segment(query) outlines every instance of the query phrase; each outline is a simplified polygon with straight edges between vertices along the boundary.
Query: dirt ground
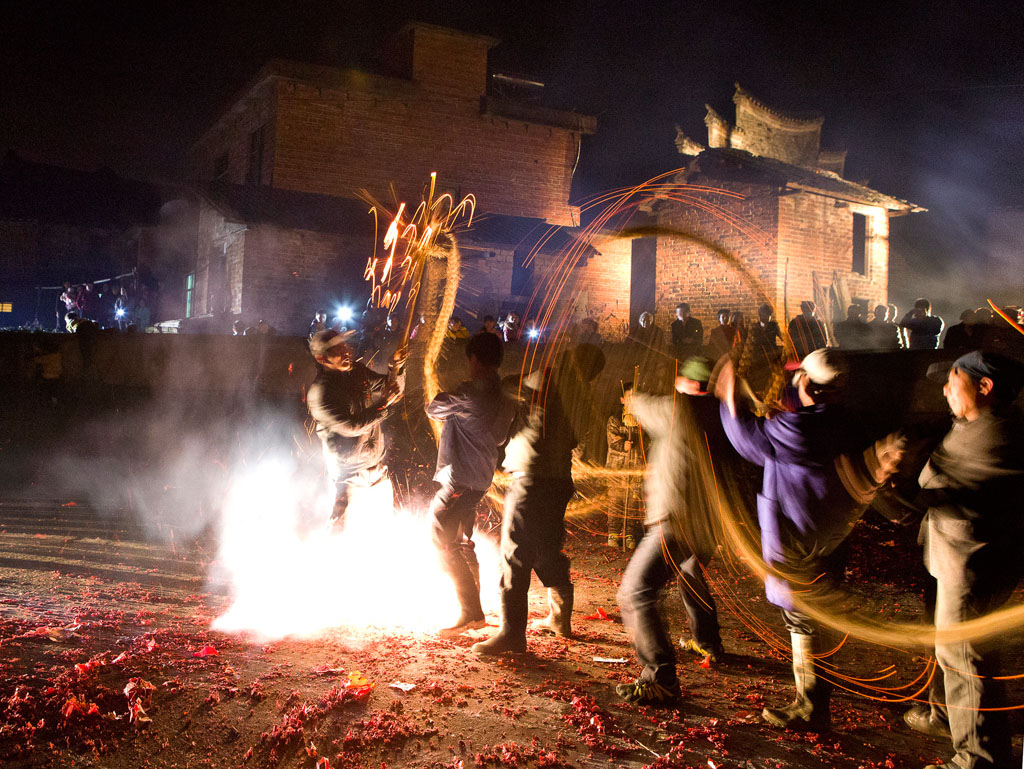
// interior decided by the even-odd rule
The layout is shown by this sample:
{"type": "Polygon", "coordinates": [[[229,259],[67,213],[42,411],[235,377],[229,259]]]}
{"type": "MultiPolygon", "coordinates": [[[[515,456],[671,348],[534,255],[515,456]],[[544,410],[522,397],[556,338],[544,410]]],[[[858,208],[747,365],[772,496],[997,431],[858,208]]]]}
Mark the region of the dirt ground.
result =
{"type": "MultiPolygon", "coordinates": [[[[617,702],[613,687],[639,672],[617,613],[615,592],[628,556],[603,544],[587,525],[571,526],[568,546],[577,586],[576,640],[566,641],[530,633],[528,653],[483,661],[468,648],[492,628],[452,642],[428,635],[393,635],[366,628],[339,628],[313,640],[267,642],[209,631],[211,620],[226,607],[227,597],[207,591],[206,574],[215,543],[201,538],[172,545],[155,544],[124,514],[68,499],[0,503],[0,763],[7,767],[310,767],[697,767],[775,769],[786,767],[912,768],[949,757],[947,745],[908,730],[901,720],[904,703],[879,703],[853,691],[840,693],[833,705],[834,731],[826,734],[775,731],[759,718],[764,704],[783,704],[792,692],[787,660],[753,632],[753,616],[779,635],[784,631],[754,578],[713,568],[728,657],[716,667],[682,654],[678,665],[686,699],[676,710],[638,707],[617,702]],[[598,663],[597,658],[627,658],[627,663],[598,663]],[[390,686],[396,682],[415,685],[408,692],[390,686]]],[[[854,582],[870,572],[873,597],[895,618],[915,617],[920,606],[913,532],[872,517],[858,527],[849,575],[854,582]]],[[[923,659],[851,641],[842,654],[843,671],[868,679],[892,665],[903,667],[899,680],[911,681],[923,667],[923,659]]],[[[681,603],[671,594],[664,603],[675,637],[683,634],[681,603]]],[[[544,614],[540,585],[531,592],[531,617],[544,614]]]]}

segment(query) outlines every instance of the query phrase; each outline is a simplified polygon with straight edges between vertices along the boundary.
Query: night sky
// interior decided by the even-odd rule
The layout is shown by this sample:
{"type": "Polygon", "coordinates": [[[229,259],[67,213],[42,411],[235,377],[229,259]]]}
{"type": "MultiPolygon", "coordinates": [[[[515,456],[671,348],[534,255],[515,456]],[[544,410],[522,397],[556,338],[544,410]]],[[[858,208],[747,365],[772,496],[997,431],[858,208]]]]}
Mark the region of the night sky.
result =
{"type": "Polygon", "coordinates": [[[867,3],[509,2],[198,2],[153,2],[103,6],[84,3],[23,3],[2,12],[4,43],[0,48],[0,151],[12,149],[32,160],[89,169],[106,165],[127,176],[146,179],[173,179],[183,152],[268,57],[286,57],[332,65],[373,67],[380,44],[411,19],[492,35],[504,41],[492,53],[492,69],[544,81],[544,102],[598,116],[598,134],[585,141],[575,187],[578,196],[643,179],[681,164],[673,144],[675,123],[700,142],[706,141],[705,102],[732,119],[731,95],[736,81],[770,105],[825,115],[823,145],[848,150],[846,176],[929,208],[930,212],[894,221],[892,291],[903,307],[918,294],[960,294],[949,301],[981,303],[980,284],[1003,285],[1002,302],[1024,299],[1020,265],[1010,266],[1012,294],[1002,271],[983,258],[985,217],[993,208],[1024,204],[1024,16],[1020,3],[905,2],[888,4],[886,13],[867,3]]]}

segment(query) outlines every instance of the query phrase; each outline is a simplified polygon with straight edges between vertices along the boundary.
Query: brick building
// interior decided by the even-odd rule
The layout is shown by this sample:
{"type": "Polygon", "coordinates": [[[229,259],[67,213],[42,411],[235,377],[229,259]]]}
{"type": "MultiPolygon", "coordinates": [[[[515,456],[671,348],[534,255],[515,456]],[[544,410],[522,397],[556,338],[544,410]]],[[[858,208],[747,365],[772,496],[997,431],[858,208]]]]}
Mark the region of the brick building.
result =
{"type": "Polygon", "coordinates": [[[822,118],[787,115],[764,104],[737,85],[733,98],[737,116],[732,124],[708,105],[705,121],[709,133],[706,147],[678,132],[675,145],[688,162],[675,181],[719,191],[687,191],[698,203],[664,199],[653,204],[653,216],[664,234],[635,243],[635,252],[647,260],[646,285],[633,285],[634,294],[647,295],[651,304],[657,303],[657,322],[669,323],[676,302],[687,300],[704,323],[713,322],[716,307],[742,310],[750,318],[761,301],[771,302],[780,321],[798,314],[800,301],[813,298],[829,315],[844,317],[847,304],[860,303],[868,307],[888,301],[889,219],[924,209],[843,178],[845,152],[824,151],[820,146],[822,118]]]}
{"type": "MultiPolygon", "coordinates": [[[[360,276],[372,248],[373,222],[359,196],[362,190],[388,205],[396,198],[416,206],[433,171],[441,189],[457,198],[472,193],[478,202],[476,224],[460,241],[465,269],[456,311],[471,316],[528,307],[533,294],[542,295],[577,233],[578,213],[568,202],[582,135],[595,131],[594,118],[498,97],[489,89],[488,52],[498,41],[425,24],[410,24],[397,35],[387,53],[388,69],[380,74],[277,60],[267,64],[191,149],[187,162],[189,176],[203,187],[195,272],[187,278],[192,313],[242,315],[248,322],[262,316],[285,332],[304,330],[312,311],[366,291],[360,276]],[[553,226],[558,236],[546,240],[553,226]]],[[[590,242],[567,284],[586,287],[582,295],[573,295],[574,312],[599,317],[607,332],[625,321],[628,311],[629,242],[605,239],[602,246],[590,242]]]]}

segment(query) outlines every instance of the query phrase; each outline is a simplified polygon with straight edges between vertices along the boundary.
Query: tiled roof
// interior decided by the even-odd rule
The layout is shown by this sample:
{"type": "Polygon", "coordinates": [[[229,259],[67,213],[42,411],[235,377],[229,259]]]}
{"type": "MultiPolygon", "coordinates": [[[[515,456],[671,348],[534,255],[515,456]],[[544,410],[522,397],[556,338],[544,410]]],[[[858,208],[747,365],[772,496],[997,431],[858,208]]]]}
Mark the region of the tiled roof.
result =
{"type": "Polygon", "coordinates": [[[288,190],[266,186],[213,183],[204,191],[203,196],[230,221],[251,224],[270,224],[283,228],[345,235],[374,237],[373,217],[368,214],[369,204],[353,199],[288,190]]]}
{"type": "Polygon", "coordinates": [[[754,183],[768,183],[792,190],[802,190],[845,201],[862,203],[904,213],[921,212],[927,210],[917,205],[885,194],[866,186],[849,181],[832,172],[815,170],[793,165],[771,158],[755,155],[743,150],[728,148],[713,148],[700,153],[690,164],[686,173],[688,180],[701,176],[720,181],[730,180],[754,183]]]}

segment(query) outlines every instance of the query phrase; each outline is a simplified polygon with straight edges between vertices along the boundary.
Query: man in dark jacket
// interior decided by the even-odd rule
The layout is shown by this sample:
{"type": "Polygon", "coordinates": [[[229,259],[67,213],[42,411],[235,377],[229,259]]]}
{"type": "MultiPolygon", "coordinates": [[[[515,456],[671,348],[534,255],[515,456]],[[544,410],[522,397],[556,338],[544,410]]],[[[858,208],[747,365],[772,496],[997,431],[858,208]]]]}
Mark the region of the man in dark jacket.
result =
{"type": "Polygon", "coordinates": [[[942,318],[931,314],[931,305],[929,300],[925,298],[919,298],[915,301],[913,309],[900,320],[899,325],[901,331],[905,334],[906,348],[911,350],[924,349],[936,349],[944,326],[942,318]]]}
{"type": "Polygon", "coordinates": [[[703,344],[703,327],[701,321],[691,315],[691,309],[689,303],[678,303],[675,309],[676,318],[671,325],[671,335],[674,354],[681,363],[700,352],[703,344]]]}
{"type": "MultiPolygon", "coordinates": [[[[791,638],[797,697],[789,706],[764,709],[763,718],[779,728],[803,727],[828,729],[831,687],[815,657],[825,651],[821,627],[795,605],[793,583],[808,601],[820,596],[842,578],[844,564],[839,548],[865,510],[870,497],[853,493],[851,479],[843,474],[843,456],[857,456],[867,441],[857,436],[856,423],[838,403],[845,376],[842,360],[835,349],[818,349],[805,357],[794,379],[799,405],[796,411],[779,414],[770,419],[756,417],[736,404],[736,379],[731,363],[724,364],[715,390],[722,401],[720,412],[727,437],[742,457],[764,468],[762,488],[756,502],[763,557],[768,569],[764,583],[769,601],[780,607],[791,638]]],[[[871,479],[875,488],[892,473],[900,454],[893,451],[871,479]]]]}
{"type": "Polygon", "coordinates": [[[319,371],[307,394],[307,407],[316,424],[316,430],[322,442],[329,475],[335,486],[336,497],[330,518],[332,529],[341,530],[353,487],[367,488],[385,480],[387,471],[384,461],[386,447],[382,432],[382,425],[391,412],[391,406],[400,400],[404,391],[404,360],[397,354],[392,361],[392,371],[387,375],[378,374],[356,361],[350,334],[329,329],[315,333],[310,342],[310,350],[319,366],[319,371]]]}
{"type": "Polygon", "coordinates": [[[788,331],[798,356],[802,359],[814,350],[825,347],[827,343],[827,336],[824,326],[816,315],[816,304],[812,301],[806,300],[801,302],[801,314],[793,318],[789,324],[788,331]]]}
{"type": "Polygon", "coordinates": [[[871,348],[870,330],[863,318],[864,308],[857,304],[853,304],[848,307],[846,320],[834,323],[834,334],[837,346],[845,350],[859,350],[871,348]]]}
{"type": "Polygon", "coordinates": [[[498,371],[503,355],[503,342],[496,334],[482,331],[467,341],[465,352],[469,365],[470,379],[461,383],[454,391],[439,393],[425,409],[429,418],[443,422],[434,480],[441,484],[431,503],[433,540],[445,572],[453,579],[461,610],[456,624],[441,631],[442,637],[454,637],[467,630],[484,627],[486,623],[480,599],[479,567],[472,538],[476,517],[476,508],[490,486],[498,463],[500,447],[507,440],[516,408],[515,402],[503,394],[498,371]]]}
{"type": "Polygon", "coordinates": [[[564,514],[574,490],[571,472],[572,450],[590,427],[593,399],[589,384],[605,366],[603,352],[591,345],[581,345],[571,350],[554,368],[535,371],[524,379],[522,386],[528,405],[523,423],[506,450],[504,466],[514,478],[506,494],[500,549],[502,562],[501,593],[502,620],[499,632],[491,638],[472,647],[475,653],[485,655],[525,651],[531,572],[535,571],[547,589],[550,613],[544,625],[559,636],[571,636],[571,614],[574,597],[568,558],[562,550],[565,536],[564,514]]]}
{"type": "Polygon", "coordinates": [[[873,319],[867,323],[868,332],[871,349],[882,350],[894,350],[900,348],[900,332],[894,321],[889,318],[889,309],[888,305],[878,304],[873,311],[873,319]]]}
{"type": "Polygon", "coordinates": [[[949,765],[969,769],[1011,766],[1011,738],[1000,677],[999,639],[958,638],[958,625],[997,610],[1009,600],[1024,571],[1019,548],[1024,529],[1018,506],[1024,495],[1024,427],[1020,413],[1011,406],[1024,382],[1024,370],[1019,362],[994,353],[974,351],[960,357],[951,368],[943,391],[955,421],[950,431],[931,456],[919,479],[927,515],[923,526],[925,565],[936,580],[935,626],[938,633],[935,654],[944,676],[945,696],[954,755],[949,765]]]}

